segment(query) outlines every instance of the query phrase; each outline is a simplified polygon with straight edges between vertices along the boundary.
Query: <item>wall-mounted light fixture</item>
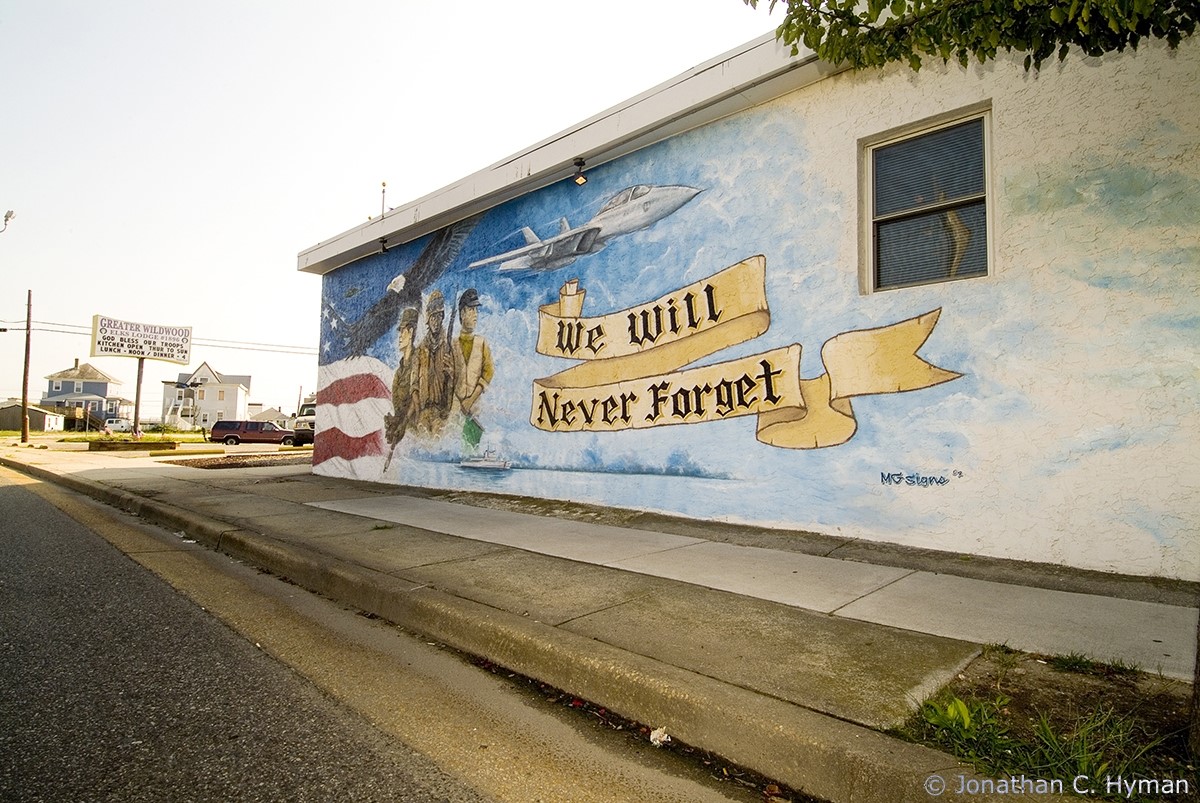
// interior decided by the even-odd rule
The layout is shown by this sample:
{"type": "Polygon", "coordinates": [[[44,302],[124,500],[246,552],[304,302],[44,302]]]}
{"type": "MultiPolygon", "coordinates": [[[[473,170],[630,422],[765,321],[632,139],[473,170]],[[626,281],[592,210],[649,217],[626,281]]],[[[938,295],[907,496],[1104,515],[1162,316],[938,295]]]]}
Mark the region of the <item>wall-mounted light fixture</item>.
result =
{"type": "Polygon", "coordinates": [[[576,169],[573,179],[574,183],[579,186],[586,184],[588,180],[583,171],[585,164],[585,160],[581,158],[576,158],[574,161],[574,165],[576,169]]]}

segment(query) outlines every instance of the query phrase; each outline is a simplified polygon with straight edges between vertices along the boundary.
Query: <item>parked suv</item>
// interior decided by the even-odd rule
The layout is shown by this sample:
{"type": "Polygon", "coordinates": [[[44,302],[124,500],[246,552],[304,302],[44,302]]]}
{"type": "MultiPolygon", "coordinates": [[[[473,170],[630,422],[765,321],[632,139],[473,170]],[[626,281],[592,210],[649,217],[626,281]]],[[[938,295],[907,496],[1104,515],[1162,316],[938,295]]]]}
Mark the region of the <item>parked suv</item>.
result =
{"type": "Polygon", "coordinates": [[[315,434],[316,408],[316,402],[303,402],[300,407],[295,422],[295,446],[313,443],[315,434]]]}
{"type": "Polygon", "coordinates": [[[214,423],[209,436],[209,442],[223,442],[229,445],[235,445],[242,442],[249,443],[275,443],[287,446],[293,445],[295,441],[295,431],[277,426],[273,422],[253,421],[222,420],[214,423]]]}

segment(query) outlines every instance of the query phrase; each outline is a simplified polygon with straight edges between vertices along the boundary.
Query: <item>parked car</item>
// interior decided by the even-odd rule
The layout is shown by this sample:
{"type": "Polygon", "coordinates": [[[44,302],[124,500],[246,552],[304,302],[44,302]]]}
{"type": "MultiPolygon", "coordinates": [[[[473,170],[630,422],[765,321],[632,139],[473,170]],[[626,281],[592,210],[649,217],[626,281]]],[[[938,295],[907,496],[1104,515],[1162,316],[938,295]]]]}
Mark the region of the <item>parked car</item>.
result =
{"type": "Polygon", "coordinates": [[[112,432],[132,432],[132,423],[130,420],[121,418],[109,418],[105,420],[105,427],[112,432]]]}
{"type": "Polygon", "coordinates": [[[305,402],[300,407],[295,422],[295,445],[303,445],[313,443],[315,437],[316,403],[305,402]]]}
{"type": "Polygon", "coordinates": [[[241,443],[275,443],[287,446],[293,445],[295,441],[295,431],[282,428],[271,422],[254,421],[222,420],[214,423],[209,435],[209,441],[214,443],[221,442],[230,445],[241,443]]]}

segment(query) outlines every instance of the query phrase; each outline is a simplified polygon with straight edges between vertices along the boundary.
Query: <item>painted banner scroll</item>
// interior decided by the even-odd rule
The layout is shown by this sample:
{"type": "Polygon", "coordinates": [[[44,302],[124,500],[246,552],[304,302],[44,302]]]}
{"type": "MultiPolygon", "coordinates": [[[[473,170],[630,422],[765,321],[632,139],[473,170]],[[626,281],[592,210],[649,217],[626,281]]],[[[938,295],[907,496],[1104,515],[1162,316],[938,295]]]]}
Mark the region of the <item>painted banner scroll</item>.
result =
{"type": "Polygon", "coordinates": [[[851,404],[852,397],[917,390],[953,380],[962,375],[933,365],[915,355],[936,327],[940,309],[884,327],[844,332],[828,340],[820,349],[825,372],[812,380],[800,377],[801,345],[795,344],[724,362],[687,369],[688,364],[766,333],[770,323],[765,286],[765,257],[757,255],[648,303],[597,317],[582,316],[585,291],[574,279],[561,286],[559,301],[540,308],[537,352],[546,355],[582,361],[577,365],[533,383],[532,425],[544,431],[618,431],[756,415],[758,441],[783,448],[812,449],[844,444],[858,430],[851,404]]]}

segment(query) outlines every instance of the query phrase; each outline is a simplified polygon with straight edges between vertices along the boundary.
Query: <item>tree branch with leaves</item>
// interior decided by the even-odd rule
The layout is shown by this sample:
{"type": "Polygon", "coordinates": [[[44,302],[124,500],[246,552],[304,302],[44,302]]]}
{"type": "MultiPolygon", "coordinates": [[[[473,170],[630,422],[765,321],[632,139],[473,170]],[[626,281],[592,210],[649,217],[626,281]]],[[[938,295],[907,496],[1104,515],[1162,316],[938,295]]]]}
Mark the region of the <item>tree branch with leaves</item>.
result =
{"type": "MultiPolygon", "coordinates": [[[[1200,14],[1200,0],[770,0],[770,9],[783,4],[787,14],[777,30],[777,38],[790,47],[794,56],[802,45],[826,61],[859,69],[906,61],[913,70],[919,70],[925,58],[955,59],[965,67],[973,56],[981,63],[995,58],[1000,51],[1026,53],[1025,70],[1037,69],[1055,53],[1061,62],[1073,48],[1090,57],[1137,47],[1143,39],[1162,39],[1172,48],[1195,32],[1200,14]]],[[[756,9],[760,0],[743,0],[756,9]]]]}

